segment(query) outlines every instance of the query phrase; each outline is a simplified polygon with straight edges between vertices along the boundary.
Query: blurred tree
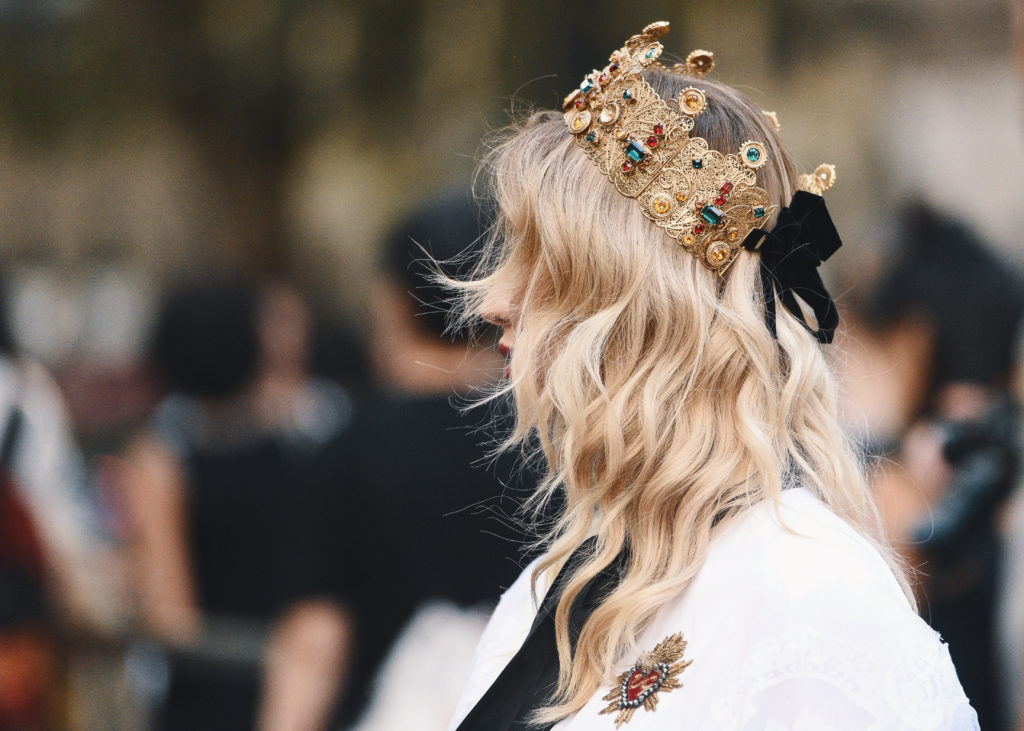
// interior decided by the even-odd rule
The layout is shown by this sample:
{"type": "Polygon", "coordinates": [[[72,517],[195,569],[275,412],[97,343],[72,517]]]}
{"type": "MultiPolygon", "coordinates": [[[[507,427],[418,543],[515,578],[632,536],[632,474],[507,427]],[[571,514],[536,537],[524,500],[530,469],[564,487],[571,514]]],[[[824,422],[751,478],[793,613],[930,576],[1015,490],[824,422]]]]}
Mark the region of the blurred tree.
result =
{"type": "Polygon", "coordinates": [[[291,153],[338,98],[340,73],[329,64],[310,63],[309,45],[294,34],[313,27],[320,29],[319,45],[331,47],[331,31],[343,36],[345,29],[331,24],[330,4],[322,1],[292,2],[285,0],[142,0],[129,4],[65,0],[0,2],[0,102],[6,122],[29,144],[47,146],[59,141],[72,127],[113,128],[131,118],[157,114],[169,115],[183,129],[208,170],[217,198],[217,217],[203,244],[244,253],[238,258],[262,274],[280,274],[288,268],[289,232],[286,222],[286,186],[291,153]]]}

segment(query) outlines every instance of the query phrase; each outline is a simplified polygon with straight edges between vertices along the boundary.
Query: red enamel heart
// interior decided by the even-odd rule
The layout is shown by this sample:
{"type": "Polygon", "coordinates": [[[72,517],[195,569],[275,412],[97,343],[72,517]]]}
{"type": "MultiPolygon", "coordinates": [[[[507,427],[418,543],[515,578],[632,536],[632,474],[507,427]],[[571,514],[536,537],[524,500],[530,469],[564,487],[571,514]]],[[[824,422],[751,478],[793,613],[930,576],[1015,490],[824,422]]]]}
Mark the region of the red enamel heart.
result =
{"type": "Polygon", "coordinates": [[[653,669],[645,673],[642,669],[637,668],[630,674],[627,685],[626,692],[626,697],[627,701],[635,701],[646,691],[652,688],[656,691],[660,686],[663,680],[662,674],[657,669],[653,669]]]}

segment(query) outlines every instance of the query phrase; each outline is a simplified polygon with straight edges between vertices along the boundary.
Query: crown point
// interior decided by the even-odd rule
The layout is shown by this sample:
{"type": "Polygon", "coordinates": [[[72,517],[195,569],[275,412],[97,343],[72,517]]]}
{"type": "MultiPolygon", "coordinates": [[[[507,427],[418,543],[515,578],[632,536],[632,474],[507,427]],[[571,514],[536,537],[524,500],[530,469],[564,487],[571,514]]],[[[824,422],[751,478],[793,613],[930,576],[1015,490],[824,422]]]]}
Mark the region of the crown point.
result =
{"type": "Polygon", "coordinates": [[[768,119],[772,125],[776,132],[780,131],[781,127],[777,114],[773,111],[762,110],[762,112],[768,119]]]}
{"type": "Polygon", "coordinates": [[[667,21],[656,21],[644,27],[642,31],[642,35],[655,39],[659,38],[667,34],[670,28],[670,23],[667,21]]]}
{"type": "Polygon", "coordinates": [[[753,141],[747,141],[741,146],[740,153],[741,162],[747,167],[751,169],[757,169],[764,165],[767,159],[767,155],[765,147],[761,143],[753,141]]]}
{"type": "Polygon", "coordinates": [[[696,76],[702,76],[711,71],[714,66],[714,56],[712,52],[699,49],[690,53],[686,59],[686,66],[691,73],[696,76]]]}

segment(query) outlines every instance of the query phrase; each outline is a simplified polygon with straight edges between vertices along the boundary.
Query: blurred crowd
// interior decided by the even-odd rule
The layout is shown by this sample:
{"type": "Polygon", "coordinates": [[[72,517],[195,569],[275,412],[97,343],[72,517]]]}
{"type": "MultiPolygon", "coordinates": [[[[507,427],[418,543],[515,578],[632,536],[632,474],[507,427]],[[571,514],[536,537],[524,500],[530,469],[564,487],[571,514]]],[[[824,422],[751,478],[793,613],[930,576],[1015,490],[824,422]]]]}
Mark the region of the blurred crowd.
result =
{"type": "Polygon", "coordinates": [[[411,684],[421,687],[416,713],[429,728],[443,726],[488,608],[522,567],[524,536],[513,518],[524,484],[520,466],[488,455],[500,436],[500,406],[466,417],[461,409],[500,375],[504,367],[486,334],[447,328],[445,291],[427,276],[464,272],[480,229],[477,211],[466,195],[432,202],[394,231],[374,288],[373,322],[365,343],[345,329],[319,323],[303,293],[285,283],[213,278],[184,281],[169,289],[152,322],[140,379],[150,393],[118,445],[83,458],[55,378],[5,339],[2,364],[3,545],[0,555],[0,728],[309,729],[333,727],[400,728],[387,695],[411,684]],[[386,666],[392,651],[413,659],[386,666]]]}
{"type": "MultiPolygon", "coordinates": [[[[577,75],[626,24],[624,3],[581,28],[593,4],[489,3],[366,2],[140,3],[127,20],[114,2],[0,2],[0,155],[24,143],[0,193],[14,238],[41,241],[40,249],[74,249],[76,224],[90,236],[145,242],[149,281],[131,283],[115,265],[95,279],[90,306],[56,305],[47,268],[88,280],[79,263],[109,262],[104,248],[59,261],[23,250],[0,259],[0,644],[0,729],[77,729],[434,731],[446,727],[476,642],[492,606],[529,559],[532,530],[516,511],[533,484],[532,467],[496,450],[510,419],[508,402],[469,408],[505,371],[492,332],[452,327],[441,277],[465,274],[486,221],[465,190],[442,192],[384,232],[418,188],[456,186],[468,176],[487,104],[554,67],[577,75]],[[288,262],[299,227],[308,238],[358,238],[350,260],[317,250],[288,262]],[[113,146],[139,147],[123,166],[98,169],[110,135],[113,146]],[[58,347],[70,321],[86,322],[80,350],[69,355],[58,347]],[[395,62],[374,64],[385,26],[395,62]],[[135,350],[104,334],[130,330],[145,344],[135,350]],[[325,281],[347,291],[325,303],[325,281]],[[370,246],[382,255],[372,273],[365,266],[370,246]],[[367,322],[338,319],[344,311],[367,313],[367,322]],[[161,268],[161,256],[189,262],[161,268]],[[57,151],[49,158],[24,140],[57,151]]],[[[878,75],[928,51],[943,80],[956,70],[991,107],[1024,67],[1024,30],[1018,34],[1016,69],[991,34],[1006,24],[1003,2],[941,3],[961,15],[910,3],[814,2],[731,3],[734,22],[720,22],[720,3],[651,3],[650,16],[680,17],[739,56],[729,73],[746,83],[787,87],[790,107],[827,96],[804,91],[815,83],[837,97],[831,122],[815,107],[791,114],[796,133],[848,151],[851,219],[863,223],[874,205],[918,186],[929,202],[953,189],[958,205],[907,204],[899,225],[856,232],[878,255],[871,267],[829,263],[844,322],[832,355],[844,388],[845,425],[864,456],[887,529],[915,577],[921,613],[947,640],[962,683],[986,731],[1024,731],[1024,274],[996,248],[1014,224],[1013,147],[987,167],[1001,111],[958,100],[953,114],[943,85],[878,84],[878,75]],[[936,174],[930,148],[947,146],[952,122],[963,116],[972,129],[971,164],[954,176],[936,174]],[[925,25],[970,16],[949,46],[920,31],[910,44],[895,5],[925,25]],[[904,99],[915,124],[898,124],[882,114],[904,99]],[[894,182],[879,185],[879,159],[894,182]],[[987,184],[999,165],[1009,177],[987,184]],[[932,115],[928,88],[942,100],[932,115]]],[[[1024,4],[1015,2],[1016,27],[1024,28],[1024,4]]]]}
{"type": "MultiPolygon", "coordinates": [[[[480,213],[467,194],[433,200],[393,230],[375,280],[368,339],[321,320],[301,291],[285,283],[206,277],[169,287],[154,317],[136,383],[138,410],[119,437],[84,452],[56,377],[18,349],[7,328],[0,337],[0,728],[317,729],[444,729],[487,612],[524,564],[530,536],[515,510],[531,486],[530,470],[512,456],[492,457],[508,418],[508,403],[467,410],[503,373],[492,335],[450,326],[448,296],[436,277],[466,273],[482,230],[480,213]]],[[[918,203],[910,206],[876,276],[844,297],[844,329],[836,360],[846,392],[846,422],[869,467],[889,533],[914,571],[922,614],[948,642],[962,682],[986,729],[1020,729],[1024,720],[1024,492],[1021,476],[1021,339],[1024,299],[1021,274],[963,225],[918,203]]]]}

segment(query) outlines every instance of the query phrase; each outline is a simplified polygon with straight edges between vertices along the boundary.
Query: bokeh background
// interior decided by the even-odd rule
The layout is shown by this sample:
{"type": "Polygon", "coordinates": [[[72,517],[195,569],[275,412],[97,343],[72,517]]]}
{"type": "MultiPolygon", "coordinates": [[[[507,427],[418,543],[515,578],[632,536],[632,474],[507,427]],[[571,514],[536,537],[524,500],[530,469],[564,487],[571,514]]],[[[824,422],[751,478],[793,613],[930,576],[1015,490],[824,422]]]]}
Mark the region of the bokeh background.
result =
{"type": "MultiPolygon", "coordinates": [[[[830,161],[839,169],[829,203],[846,246],[825,269],[855,325],[840,351],[852,385],[851,431],[888,460],[877,489],[891,491],[890,525],[910,539],[923,511],[939,505],[958,471],[942,453],[935,425],[983,417],[994,398],[1013,402],[1019,371],[1019,320],[984,335],[1003,344],[999,364],[950,379],[984,386],[983,405],[945,407],[932,364],[943,323],[969,330],[1019,307],[1024,246],[1024,48],[1021,3],[1010,0],[748,0],[617,2],[362,0],[0,0],[0,270],[7,327],[7,405],[36,392],[45,416],[20,405],[44,447],[21,435],[24,466],[9,470],[42,548],[42,610],[10,600],[10,627],[31,626],[22,654],[0,661],[24,688],[9,715],[27,728],[200,728],[195,721],[169,720],[167,705],[188,662],[200,657],[199,687],[246,675],[249,714],[211,722],[215,728],[250,727],[258,714],[270,728],[348,727],[373,702],[373,675],[413,608],[381,621],[378,638],[354,594],[380,579],[355,572],[340,589],[325,578],[334,564],[253,611],[205,610],[201,579],[177,577],[150,591],[143,577],[192,570],[215,544],[196,536],[196,483],[215,480],[193,457],[297,427],[279,416],[310,400],[334,405],[308,454],[326,449],[332,466],[294,467],[294,450],[263,463],[240,457],[256,481],[277,470],[288,474],[261,499],[267,512],[300,524],[311,512],[329,516],[322,541],[299,556],[269,549],[261,562],[294,561],[283,573],[313,576],[310,555],[334,552],[350,563],[365,553],[367,534],[345,541],[354,508],[339,504],[354,473],[369,486],[380,463],[407,450],[446,418],[443,407],[409,418],[410,401],[386,418],[395,398],[446,397],[501,373],[488,354],[457,340],[458,353],[433,352],[416,320],[404,330],[394,322],[414,315],[415,286],[396,273],[394,248],[422,229],[425,239],[450,237],[454,252],[476,237],[465,211],[439,198],[466,198],[489,134],[532,107],[553,108],[613,48],[653,19],[670,20],[669,58],[707,47],[716,53],[715,77],[742,90],[781,119],[781,135],[805,171],[830,161]],[[257,319],[259,408],[248,380],[241,408],[234,393],[195,394],[154,361],[153,344],[168,297],[188,282],[221,289],[180,324],[179,355],[203,340],[187,338],[245,301],[257,319]],[[885,278],[898,265],[925,261],[941,237],[979,240],[960,271],[981,268],[962,289],[954,271],[916,284],[920,306],[884,299],[904,289],[885,278]],[[911,203],[964,228],[924,233],[905,212],[911,203]],[[320,690],[293,671],[310,645],[321,648],[320,690]],[[192,452],[172,443],[164,424],[189,433],[197,418],[206,425],[192,452]],[[268,657],[285,657],[280,684],[267,692],[264,670],[268,657]],[[285,487],[306,470],[316,474],[299,505],[285,487]],[[901,451],[918,421],[933,429],[912,454],[901,451]],[[467,351],[481,360],[476,375],[451,375],[467,351]],[[186,616],[152,607],[189,593],[186,616]],[[888,330],[887,313],[906,324],[934,318],[925,329],[888,330]],[[170,567],[146,555],[176,550],[182,560],[170,567]],[[148,502],[169,481],[173,505],[148,502]],[[339,445],[352,429],[380,437],[339,445]],[[903,352],[894,343],[920,343],[920,351],[903,352]],[[227,422],[222,441],[203,442],[227,422]]],[[[993,729],[1018,724],[1024,621],[1015,622],[1006,535],[1015,535],[1011,491],[1019,450],[1006,446],[1003,482],[984,511],[986,545],[967,572],[988,578],[963,590],[973,608],[953,617],[987,628],[979,682],[1002,688],[1000,697],[983,701],[993,729]]],[[[394,503],[415,514],[464,515],[471,492],[420,502],[395,492],[394,503]]],[[[390,543],[421,551],[425,537],[400,522],[385,529],[390,543]]],[[[435,728],[386,719],[380,699],[360,728],[435,728]]],[[[443,596],[463,608],[498,596],[494,587],[443,596]]],[[[466,630],[449,646],[470,648],[483,614],[464,617],[466,630]]],[[[907,556],[927,574],[943,561],[910,548],[907,556]]],[[[421,694],[446,716],[445,693],[430,686],[421,694]]],[[[260,521],[237,541],[272,542],[260,521]]],[[[455,652],[449,686],[458,687],[461,661],[455,652]]],[[[451,624],[442,610],[419,620],[451,624]]],[[[509,527],[505,509],[485,518],[509,527]]],[[[429,593],[392,600],[414,606],[429,593]]]]}

